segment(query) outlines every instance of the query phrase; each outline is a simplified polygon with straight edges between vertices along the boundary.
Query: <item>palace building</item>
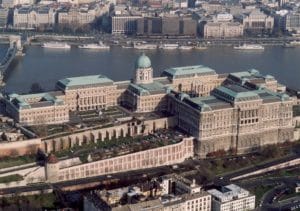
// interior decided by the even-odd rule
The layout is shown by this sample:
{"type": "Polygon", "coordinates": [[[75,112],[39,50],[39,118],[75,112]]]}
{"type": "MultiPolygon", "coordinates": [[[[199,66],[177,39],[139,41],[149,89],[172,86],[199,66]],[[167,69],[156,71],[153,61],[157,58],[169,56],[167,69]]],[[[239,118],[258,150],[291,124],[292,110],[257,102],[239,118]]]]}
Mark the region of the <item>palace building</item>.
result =
{"type": "Polygon", "coordinates": [[[132,80],[116,82],[102,75],[87,76],[62,79],[57,82],[57,91],[38,94],[23,95],[13,94],[8,95],[6,99],[6,111],[19,123],[25,125],[62,123],[69,121],[69,112],[106,109],[112,106],[121,106],[134,113],[165,112],[174,116],[175,125],[198,140],[195,145],[197,155],[204,157],[209,153],[221,150],[235,150],[239,153],[249,152],[263,145],[278,143],[293,139],[293,121],[292,108],[295,102],[293,98],[285,94],[285,87],[277,82],[273,76],[260,74],[258,70],[252,70],[227,74],[218,74],[212,69],[201,65],[170,68],[163,71],[161,77],[154,78],[150,59],[143,53],[135,63],[136,72],[132,80]]]}

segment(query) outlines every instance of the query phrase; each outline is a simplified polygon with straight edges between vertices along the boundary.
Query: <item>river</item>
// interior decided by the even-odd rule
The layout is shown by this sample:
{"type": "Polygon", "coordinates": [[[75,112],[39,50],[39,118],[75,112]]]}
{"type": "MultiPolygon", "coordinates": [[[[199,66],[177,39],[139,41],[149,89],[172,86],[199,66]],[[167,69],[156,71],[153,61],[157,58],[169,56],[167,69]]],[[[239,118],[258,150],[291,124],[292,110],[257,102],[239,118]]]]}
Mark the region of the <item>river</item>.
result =
{"type": "MultiPolygon", "coordinates": [[[[16,60],[10,67],[9,73],[6,78],[6,82],[5,91],[10,92],[24,93],[29,91],[32,83],[38,83],[46,90],[52,90],[57,80],[68,77],[96,74],[102,74],[116,81],[121,80],[129,80],[134,74],[134,63],[141,51],[133,49],[123,49],[114,45],[110,50],[105,50],[99,51],[74,48],[70,50],[62,50],[44,49],[38,46],[29,46],[26,50],[26,56],[16,60]]],[[[296,88],[300,88],[300,48],[266,47],[264,51],[254,51],[250,52],[235,50],[231,47],[213,47],[205,50],[156,50],[146,51],[152,62],[155,76],[159,76],[164,69],[171,67],[202,64],[214,69],[219,73],[243,71],[253,68],[258,69],[261,73],[273,75],[282,83],[288,86],[296,88]]],[[[0,46],[0,56],[4,55],[7,46],[0,46]]]]}

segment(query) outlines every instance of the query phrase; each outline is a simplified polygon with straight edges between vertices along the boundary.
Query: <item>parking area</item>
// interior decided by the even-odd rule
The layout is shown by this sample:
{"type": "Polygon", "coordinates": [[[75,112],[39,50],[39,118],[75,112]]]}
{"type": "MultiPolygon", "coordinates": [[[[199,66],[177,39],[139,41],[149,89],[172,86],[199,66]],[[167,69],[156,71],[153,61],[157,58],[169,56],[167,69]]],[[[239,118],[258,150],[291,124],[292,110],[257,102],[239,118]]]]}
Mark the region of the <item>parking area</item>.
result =
{"type": "Polygon", "coordinates": [[[78,130],[83,130],[86,128],[99,128],[110,125],[118,124],[127,121],[131,120],[133,118],[129,114],[117,107],[112,107],[108,109],[99,110],[83,111],[70,112],[70,122],[62,124],[42,125],[27,126],[26,128],[33,132],[39,137],[44,137],[57,135],[65,133],[70,133],[74,132],[78,130]]]}
{"type": "Polygon", "coordinates": [[[154,133],[146,136],[126,137],[114,140],[99,142],[97,147],[91,154],[91,158],[94,160],[98,160],[126,154],[145,150],[169,145],[177,143],[182,140],[185,135],[177,131],[171,130],[159,130],[154,133]]]}
{"type": "Polygon", "coordinates": [[[124,137],[116,139],[100,141],[98,139],[97,143],[91,143],[87,145],[83,145],[79,147],[76,146],[66,152],[62,152],[57,154],[59,156],[68,156],[68,155],[85,157],[85,160],[89,155],[89,159],[96,160],[106,159],[109,158],[126,154],[145,150],[160,147],[177,143],[187,136],[180,132],[173,130],[168,130],[162,129],[164,130],[159,130],[152,134],[146,136],[124,137]]]}

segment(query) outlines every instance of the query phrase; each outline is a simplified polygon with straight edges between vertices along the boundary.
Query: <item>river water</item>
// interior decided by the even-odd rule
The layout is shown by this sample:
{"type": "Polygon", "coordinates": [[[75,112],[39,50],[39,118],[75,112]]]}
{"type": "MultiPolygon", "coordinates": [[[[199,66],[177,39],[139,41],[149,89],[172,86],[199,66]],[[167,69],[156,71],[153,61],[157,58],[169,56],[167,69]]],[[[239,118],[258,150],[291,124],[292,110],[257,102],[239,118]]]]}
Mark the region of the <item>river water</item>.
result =
{"type": "MultiPolygon", "coordinates": [[[[28,92],[32,83],[39,83],[43,89],[48,90],[54,89],[54,86],[57,80],[68,77],[96,74],[102,74],[116,81],[121,80],[129,80],[134,74],[134,62],[141,51],[133,49],[125,49],[115,46],[108,50],[97,51],[74,48],[70,50],[62,50],[44,49],[38,46],[31,46],[26,49],[26,55],[13,63],[6,78],[6,84],[5,91],[21,93],[28,92]]],[[[156,50],[146,51],[152,62],[155,76],[159,76],[164,69],[171,67],[202,64],[214,69],[219,73],[243,71],[253,68],[257,69],[264,74],[270,74],[274,76],[282,83],[288,86],[300,89],[300,48],[266,47],[264,51],[252,51],[252,52],[233,50],[232,47],[213,47],[205,50],[156,50]]],[[[4,55],[7,46],[0,46],[0,56],[4,55]]]]}

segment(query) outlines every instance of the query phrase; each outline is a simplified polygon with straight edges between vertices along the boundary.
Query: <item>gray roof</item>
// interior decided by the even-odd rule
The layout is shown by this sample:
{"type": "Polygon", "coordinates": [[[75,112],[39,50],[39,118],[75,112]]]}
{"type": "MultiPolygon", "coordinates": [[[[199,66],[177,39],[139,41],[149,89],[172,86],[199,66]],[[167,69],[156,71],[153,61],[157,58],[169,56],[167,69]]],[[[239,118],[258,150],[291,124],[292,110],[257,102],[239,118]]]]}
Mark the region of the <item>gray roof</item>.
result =
{"type": "Polygon", "coordinates": [[[217,98],[213,96],[209,96],[205,97],[201,97],[189,98],[184,98],[183,102],[184,102],[196,109],[200,110],[201,111],[209,111],[223,109],[228,108],[232,108],[232,106],[231,104],[227,102],[217,98]]]}
{"type": "Polygon", "coordinates": [[[32,108],[45,107],[55,105],[64,105],[64,101],[51,94],[52,93],[45,93],[31,94],[23,95],[19,95],[14,93],[9,95],[8,98],[9,100],[16,108],[21,109],[28,109],[32,108]]]}
{"type": "Polygon", "coordinates": [[[250,100],[255,100],[260,99],[259,95],[255,92],[247,89],[241,86],[233,84],[227,84],[229,85],[221,86],[217,87],[212,93],[217,97],[225,100],[230,102],[234,102],[250,100]]]}
{"type": "Polygon", "coordinates": [[[233,81],[241,83],[243,85],[247,83],[248,81],[248,84],[251,83],[256,86],[260,86],[258,85],[263,84],[267,81],[277,80],[271,75],[265,75],[265,76],[261,74],[260,73],[258,70],[254,69],[249,69],[251,70],[240,72],[230,73],[228,77],[228,79],[233,81]]]}
{"type": "Polygon", "coordinates": [[[163,71],[162,76],[166,76],[173,79],[178,78],[182,78],[195,76],[210,75],[214,75],[216,74],[215,70],[212,69],[208,67],[201,65],[196,65],[198,66],[194,66],[176,67],[167,69],[163,71]]]}
{"type": "Polygon", "coordinates": [[[145,84],[135,84],[131,83],[128,88],[131,91],[136,94],[141,96],[145,95],[160,94],[167,93],[168,87],[158,82],[154,81],[153,83],[145,84]]]}
{"type": "Polygon", "coordinates": [[[89,75],[91,76],[74,77],[70,78],[66,78],[58,81],[57,86],[62,89],[72,89],[76,88],[85,87],[102,86],[113,85],[113,81],[105,76],[101,75],[89,75]]]}

